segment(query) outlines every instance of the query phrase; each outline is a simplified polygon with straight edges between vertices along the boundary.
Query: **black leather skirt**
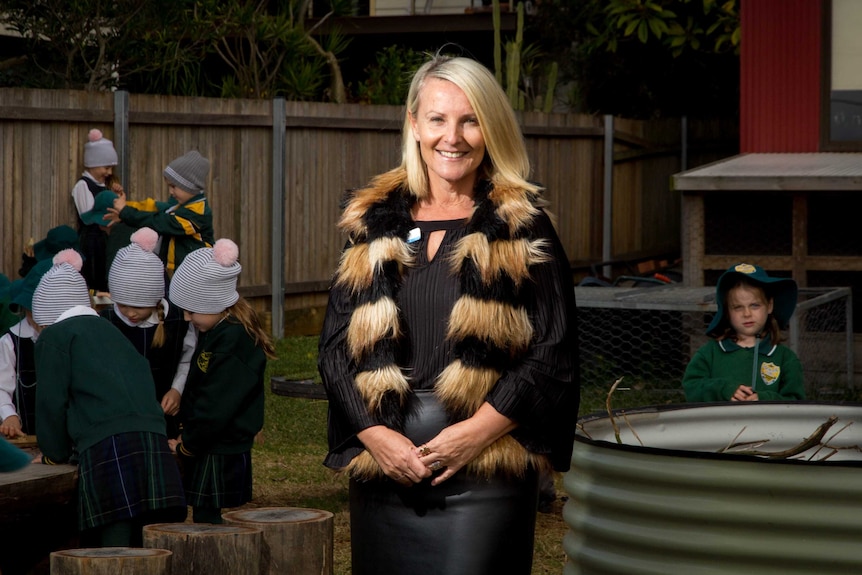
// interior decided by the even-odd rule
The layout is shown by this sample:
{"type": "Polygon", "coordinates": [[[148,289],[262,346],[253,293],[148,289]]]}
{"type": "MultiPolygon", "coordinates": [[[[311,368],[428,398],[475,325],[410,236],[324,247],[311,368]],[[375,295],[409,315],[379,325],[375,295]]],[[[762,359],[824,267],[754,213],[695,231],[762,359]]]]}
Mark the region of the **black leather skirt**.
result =
{"type": "MultiPolygon", "coordinates": [[[[440,485],[432,487],[429,479],[407,488],[389,479],[350,482],[350,504],[352,575],[404,575],[411,574],[434,575],[469,575],[498,574],[529,575],[531,571],[538,492],[537,472],[529,469],[524,478],[507,478],[477,479],[461,471],[440,485]]],[[[404,432],[417,446],[429,440],[448,424],[445,412],[431,392],[417,392],[404,432]]]]}

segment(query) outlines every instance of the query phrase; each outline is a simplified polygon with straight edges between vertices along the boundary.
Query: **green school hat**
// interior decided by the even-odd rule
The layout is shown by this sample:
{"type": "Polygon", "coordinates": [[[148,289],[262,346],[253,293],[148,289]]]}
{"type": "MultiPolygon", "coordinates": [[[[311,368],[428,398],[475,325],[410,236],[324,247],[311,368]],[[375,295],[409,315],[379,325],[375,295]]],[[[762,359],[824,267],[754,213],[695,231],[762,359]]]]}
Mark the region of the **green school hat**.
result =
{"type": "Polygon", "coordinates": [[[56,254],[64,249],[70,248],[78,250],[79,246],[78,235],[74,229],[67,225],[63,225],[52,228],[48,232],[45,238],[34,244],[33,249],[34,258],[39,261],[52,258],[56,254]]]}
{"type": "Polygon", "coordinates": [[[91,210],[80,215],[81,219],[85,224],[90,225],[94,224],[106,226],[110,223],[102,218],[107,214],[107,209],[113,206],[114,199],[118,198],[117,194],[109,190],[105,190],[96,195],[94,201],[94,205],[91,210]]]}
{"type": "Polygon", "coordinates": [[[40,261],[35,264],[23,279],[14,281],[11,289],[10,310],[17,313],[22,309],[32,310],[32,300],[34,292],[42,277],[53,265],[53,258],[49,258],[40,261]]]}
{"type": "Polygon", "coordinates": [[[798,295],[798,288],[796,282],[790,278],[770,277],[762,267],[745,263],[741,263],[730,267],[720,277],[717,283],[715,298],[717,310],[706,332],[709,335],[716,335],[721,333],[729,326],[724,310],[727,292],[740,278],[744,278],[751,283],[763,289],[767,297],[773,300],[773,316],[777,321],[781,329],[785,329],[795,309],[798,295]]]}

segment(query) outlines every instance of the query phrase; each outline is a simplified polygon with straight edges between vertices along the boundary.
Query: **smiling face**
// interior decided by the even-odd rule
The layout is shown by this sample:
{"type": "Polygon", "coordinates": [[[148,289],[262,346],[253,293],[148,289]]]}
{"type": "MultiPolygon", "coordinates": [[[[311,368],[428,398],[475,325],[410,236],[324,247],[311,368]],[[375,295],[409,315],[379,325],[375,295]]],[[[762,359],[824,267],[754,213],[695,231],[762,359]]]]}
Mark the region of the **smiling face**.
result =
{"type": "Polygon", "coordinates": [[[94,180],[102,184],[104,184],[106,180],[113,172],[113,166],[103,166],[101,167],[93,167],[87,168],[88,173],[92,176],[94,180]]]}
{"type": "Polygon", "coordinates": [[[419,143],[421,155],[427,167],[431,190],[459,188],[472,190],[477,177],[477,172],[485,155],[485,140],[476,115],[464,92],[453,83],[436,78],[428,78],[421,90],[417,112],[410,117],[414,139],[419,143]]]}
{"type": "Polygon", "coordinates": [[[772,299],[767,299],[762,289],[744,284],[740,284],[728,291],[727,298],[727,307],[730,324],[738,336],[737,343],[742,346],[749,347],[754,345],[756,336],[762,332],[773,309],[773,303],[772,299]]]}

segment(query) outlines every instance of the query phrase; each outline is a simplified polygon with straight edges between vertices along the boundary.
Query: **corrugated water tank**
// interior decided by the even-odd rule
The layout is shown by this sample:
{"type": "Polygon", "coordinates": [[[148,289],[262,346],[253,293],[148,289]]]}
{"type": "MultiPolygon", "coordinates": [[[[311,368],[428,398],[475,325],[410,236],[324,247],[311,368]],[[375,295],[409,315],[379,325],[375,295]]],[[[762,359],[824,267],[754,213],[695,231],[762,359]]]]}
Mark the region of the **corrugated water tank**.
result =
{"type": "Polygon", "coordinates": [[[570,469],[564,476],[564,487],[569,496],[562,513],[569,528],[562,542],[567,556],[564,575],[722,575],[862,574],[862,405],[812,402],[730,403],[667,405],[592,414],[580,418],[570,469]]]}

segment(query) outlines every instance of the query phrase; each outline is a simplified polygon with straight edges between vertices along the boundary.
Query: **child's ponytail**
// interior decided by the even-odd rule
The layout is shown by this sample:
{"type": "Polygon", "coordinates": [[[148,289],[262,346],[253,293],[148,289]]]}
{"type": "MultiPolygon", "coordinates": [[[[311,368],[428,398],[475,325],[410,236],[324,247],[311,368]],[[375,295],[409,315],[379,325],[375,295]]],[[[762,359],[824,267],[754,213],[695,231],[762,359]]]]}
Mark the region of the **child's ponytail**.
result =
{"type": "Polygon", "coordinates": [[[244,298],[240,297],[236,303],[226,310],[243,325],[249,336],[253,338],[255,344],[261,348],[269,359],[276,359],[275,347],[270,336],[263,328],[256,312],[244,298]]]}
{"type": "Polygon", "coordinates": [[[165,314],[163,305],[157,305],[157,313],[159,322],[154,334],[151,344],[151,348],[160,348],[164,345],[166,337],[165,335],[164,318],[165,314]]]}

